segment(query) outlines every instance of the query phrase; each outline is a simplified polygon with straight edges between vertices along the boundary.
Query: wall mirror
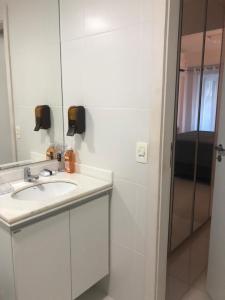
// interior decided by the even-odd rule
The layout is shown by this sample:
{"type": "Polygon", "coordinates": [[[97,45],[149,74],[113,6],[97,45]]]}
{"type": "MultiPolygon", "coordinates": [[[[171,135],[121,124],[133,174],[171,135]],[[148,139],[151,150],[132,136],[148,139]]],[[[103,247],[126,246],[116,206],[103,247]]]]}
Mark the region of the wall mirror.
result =
{"type": "MultiPolygon", "coordinates": [[[[63,143],[63,125],[62,102],[61,75],[60,45],[59,5],[58,0],[40,0],[36,1],[24,0],[3,0],[0,3],[0,154],[0,170],[6,168],[38,162],[46,160],[46,151],[52,143],[59,145],[63,143]],[[41,124],[36,124],[35,111],[36,106],[42,107],[44,106],[49,108],[50,124],[47,129],[42,129],[41,124]],[[36,125],[37,125],[36,131],[34,131],[36,125]]],[[[37,112],[39,118],[42,111],[40,108],[37,112]]]]}

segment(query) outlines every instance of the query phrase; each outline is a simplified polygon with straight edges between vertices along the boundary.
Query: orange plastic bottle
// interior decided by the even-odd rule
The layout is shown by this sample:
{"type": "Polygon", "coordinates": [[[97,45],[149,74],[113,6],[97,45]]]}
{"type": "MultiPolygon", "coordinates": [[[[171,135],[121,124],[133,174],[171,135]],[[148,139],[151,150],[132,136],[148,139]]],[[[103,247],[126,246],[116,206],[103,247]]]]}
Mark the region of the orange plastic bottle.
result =
{"type": "Polygon", "coordinates": [[[53,160],[55,157],[55,151],[56,153],[55,149],[55,145],[54,144],[50,144],[50,145],[46,152],[46,159],[49,160],[53,160]]]}
{"type": "Polygon", "coordinates": [[[65,167],[65,171],[68,173],[75,173],[75,154],[72,148],[68,148],[65,153],[64,155],[65,167]]]}

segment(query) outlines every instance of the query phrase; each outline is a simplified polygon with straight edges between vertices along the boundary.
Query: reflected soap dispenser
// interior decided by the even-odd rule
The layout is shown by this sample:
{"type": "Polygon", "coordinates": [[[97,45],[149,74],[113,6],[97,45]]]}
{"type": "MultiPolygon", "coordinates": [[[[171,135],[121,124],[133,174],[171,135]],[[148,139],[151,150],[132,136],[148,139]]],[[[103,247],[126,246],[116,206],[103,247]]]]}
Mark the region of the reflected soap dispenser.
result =
{"type": "Polygon", "coordinates": [[[35,117],[36,125],[34,129],[34,131],[39,131],[40,129],[44,129],[46,130],[51,128],[50,108],[48,105],[47,105],[40,105],[35,108],[35,117]]]}
{"type": "Polygon", "coordinates": [[[53,160],[55,158],[56,148],[54,144],[55,143],[51,143],[46,152],[46,160],[53,160]]]}
{"type": "Polygon", "coordinates": [[[82,106],[71,106],[68,111],[68,129],[67,136],[73,136],[76,134],[81,134],[85,132],[85,108],[82,106]]]}

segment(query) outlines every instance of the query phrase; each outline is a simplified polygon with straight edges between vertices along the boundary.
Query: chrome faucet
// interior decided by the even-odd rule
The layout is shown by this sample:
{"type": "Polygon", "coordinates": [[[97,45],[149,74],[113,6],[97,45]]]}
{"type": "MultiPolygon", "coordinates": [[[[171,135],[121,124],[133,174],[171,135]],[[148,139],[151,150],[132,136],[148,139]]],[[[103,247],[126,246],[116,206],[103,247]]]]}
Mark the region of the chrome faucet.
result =
{"type": "Polygon", "coordinates": [[[31,173],[31,169],[29,167],[25,167],[27,168],[24,168],[24,181],[27,182],[34,182],[38,180],[39,178],[39,176],[37,175],[32,175],[31,173]]]}

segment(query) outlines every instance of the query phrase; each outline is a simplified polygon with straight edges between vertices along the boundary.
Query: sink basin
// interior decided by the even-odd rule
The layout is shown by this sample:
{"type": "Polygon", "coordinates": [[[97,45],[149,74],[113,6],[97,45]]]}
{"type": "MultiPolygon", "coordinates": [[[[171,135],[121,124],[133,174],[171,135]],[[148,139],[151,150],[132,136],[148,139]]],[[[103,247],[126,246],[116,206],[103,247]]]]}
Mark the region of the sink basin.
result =
{"type": "Polygon", "coordinates": [[[55,181],[51,182],[38,183],[20,190],[13,193],[12,197],[13,199],[22,200],[27,200],[31,201],[40,200],[51,199],[57,197],[62,196],[76,190],[77,186],[75,183],[62,181],[55,181]]]}

